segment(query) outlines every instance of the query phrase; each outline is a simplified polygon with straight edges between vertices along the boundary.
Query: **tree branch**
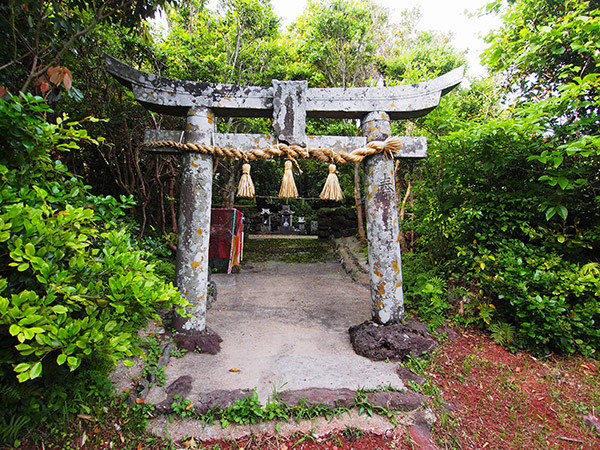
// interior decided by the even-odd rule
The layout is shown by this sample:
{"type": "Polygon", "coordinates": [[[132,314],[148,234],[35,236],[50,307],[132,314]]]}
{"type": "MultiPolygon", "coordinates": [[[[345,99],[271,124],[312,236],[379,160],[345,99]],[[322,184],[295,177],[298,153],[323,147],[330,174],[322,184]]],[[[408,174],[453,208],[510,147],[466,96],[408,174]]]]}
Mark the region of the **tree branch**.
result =
{"type": "MultiPolygon", "coordinates": [[[[47,70],[58,62],[74,44],[79,38],[87,34],[99,24],[115,14],[118,9],[116,8],[106,14],[103,13],[108,3],[104,2],[95,13],[95,16],[90,25],[72,35],[53,58],[45,65],[40,69],[36,71],[33,70],[37,63],[34,64],[28,78],[20,90],[25,92],[33,80],[39,76],[47,72],[47,70]]],[[[120,9],[132,3],[133,0],[129,0],[122,3],[120,9]]],[[[37,42],[35,46],[39,45],[37,42]]]]}

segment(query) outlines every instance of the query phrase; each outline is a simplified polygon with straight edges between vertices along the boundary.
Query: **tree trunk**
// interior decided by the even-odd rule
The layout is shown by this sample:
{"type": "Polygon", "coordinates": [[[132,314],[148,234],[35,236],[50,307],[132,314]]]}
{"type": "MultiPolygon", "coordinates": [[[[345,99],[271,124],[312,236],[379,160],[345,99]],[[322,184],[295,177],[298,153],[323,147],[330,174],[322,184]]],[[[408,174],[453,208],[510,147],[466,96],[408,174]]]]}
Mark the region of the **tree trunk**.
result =
{"type": "Polygon", "coordinates": [[[354,166],[354,196],[356,209],[358,234],[361,245],[364,245],[366,241],[366,236],[364,227],[363,216],[363,207],[360,192],[360,180],[359,163],[355,161],[354,166]]]}
{"type": "Polygon", "coordinates": [[[221,205],[224,208],[233,208],[234,206],[235,197],[237,188],[236,183],[237,175],[240,171],[242,162],[241,160],[234,160],[229,158],[221,162],[222,166],[226,166],[229,170],[229,174],[226,182],[223,188],[222,194],[221,205]]]}

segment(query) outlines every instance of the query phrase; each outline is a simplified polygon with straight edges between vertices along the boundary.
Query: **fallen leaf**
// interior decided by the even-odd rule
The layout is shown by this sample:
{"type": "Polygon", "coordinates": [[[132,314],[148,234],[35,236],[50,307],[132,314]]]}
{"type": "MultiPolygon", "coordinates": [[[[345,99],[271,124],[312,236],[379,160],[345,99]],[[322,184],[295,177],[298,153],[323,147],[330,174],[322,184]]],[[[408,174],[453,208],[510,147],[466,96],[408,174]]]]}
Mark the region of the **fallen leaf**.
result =
{"type": "Polygon", "coordinates": [[[193,407],[193,403],[189,403],[186,407],[185,409],[188,410],[192,408],[193,407]]]}
{"type": "Polygon", "coordinates": [[[138,404],[145,403],[145,400],[141,398],[136,398],[136,403],[138,404]]]}
{"type": "Polygon", "coordinates": [[[77,414],[77,416],[78,418],[90,421],[95,421],[95,418],[91,417],[93,416],[82,414],[77,414]]]}
{"type": "Polygon", "coordinates": [[[197,446],[197,445],[193,437],[191,437],[188,441],[184,442],[183,445],[186,448],[196,448],[197,446]]]}

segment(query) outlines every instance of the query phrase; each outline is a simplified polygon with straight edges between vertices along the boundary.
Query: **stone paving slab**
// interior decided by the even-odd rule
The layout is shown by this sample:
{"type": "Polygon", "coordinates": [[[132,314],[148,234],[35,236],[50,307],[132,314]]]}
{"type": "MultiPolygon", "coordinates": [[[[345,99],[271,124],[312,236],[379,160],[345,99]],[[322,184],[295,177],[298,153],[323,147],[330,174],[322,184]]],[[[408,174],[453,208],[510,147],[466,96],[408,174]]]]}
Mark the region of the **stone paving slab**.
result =
{"type": "Polygon", "coordinates": [[[203,440],[221,439],[225,437],[236,440],[247,437],[253,434],[264,434],[268,436],[289,436],[295,433],[308,434],[316,438],[321,437],[333,432],[342,432],[349,428],[357,428],[363,431],[390,437],[402,435],[405,431],[414,421],[408,417],[396,416],[396,425],[386,417],[378,415],[369,416],[365,414],[359,415],[355,408],[341,415],[329,418],[319,417],[309,420],[282,422],[269,421],[250,425],[231,425],[224,430],[219,424],[209,425],[190,419],[183,419],[177,418],[173,420],[163,415],[152,421],[151,429],[155,434],[175,440],[179,440],[191,436],[201,436],[203,440]]]}
{"type": "Polygon", "coordinates": [[[193,379],[190,398],[217,389],[256,389],[260,400],[264,403],[277,391],[311,388],[374,388],[388,385],[400,390],[405,387],[396,372],[397,365],[393,363],[373,362],[354,353],[348,335],[348,328],[370,318],[371,314],[369,290],[362,285],[352,281],[336,261],[322,263],[299,264],[267,263],[244,268],[237,274],[215,274],[212,278],[217,283],[218,298],[207,316],[207,325],[222,337],[221,352],[216,355],[189,353],[182,358],[171,358],[165,369],[167,378],[165,386],[151,388],[146,400],[156,404],[168,397],[165,388],[180,376],[191,375],[193,379]]]}

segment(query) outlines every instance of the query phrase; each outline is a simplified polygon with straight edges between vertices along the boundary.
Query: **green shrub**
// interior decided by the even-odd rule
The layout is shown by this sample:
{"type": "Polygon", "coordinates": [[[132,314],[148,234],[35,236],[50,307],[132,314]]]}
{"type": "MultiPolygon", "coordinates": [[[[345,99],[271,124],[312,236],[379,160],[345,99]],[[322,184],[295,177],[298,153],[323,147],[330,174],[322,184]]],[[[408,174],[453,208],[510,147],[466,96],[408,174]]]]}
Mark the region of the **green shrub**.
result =
{"type": "Polygon", "coordinates": [[[447,312],[451,306],[448,300],[449,295],[447,288],[447,284],[441,273],[427,263],[424,259],[412,253],[404,253],[402,262],[404,285],[403,284],[407,309],[416,313],[423,320],[429,323],[432,328],[438,328],[442,326],[447,319],[447,312]]]}
{"type": "Polygon", "coordinates": [[[596,352],[600,347],[600,273],[597,264],[592,263],[581,267],[544,248],[517,241],[503,240],[492,253],[477,243],[467,249],[460,249],[459,256],[463,267],[471,266],[465,276],[475,285],[479,287],[481,297],[486,303],[473,303],[472,308],[476,307],[480,318],[495,330],[501,323],[514,325],[514,346],[527,348],[538,354],[579,352],[586,355],[596,352]]]}
{"type": "MultiPolygon", "coordinates": [[[[0,413],[0,432],[15,413],[39,420],[75,398],[67,392],[74,387],[72,375],[83,365],[87,371],[93,361],[117,361],[140,354],[135,332],[160,308],[169,308],[182,302],[177,290],[155,273],[148,254],[139,250],[127,231],[123,210],[132,200],[95,196],[60,163],[60,152],[77,148],[78,142],[97,143],[77,123],[63,116],[52,125],[44,117],[52,111],[40,99],[29,95],[0,100],[0,257],[0,379],[3,385],[18,383],[30,384],[35,394],[13,395],[14,402],[0,413]]],[[[87,380],[87,390],[93,390],[94,380],[87,380]]],[[[19,394],[23,388],[5,391],[19,394]]]]}

